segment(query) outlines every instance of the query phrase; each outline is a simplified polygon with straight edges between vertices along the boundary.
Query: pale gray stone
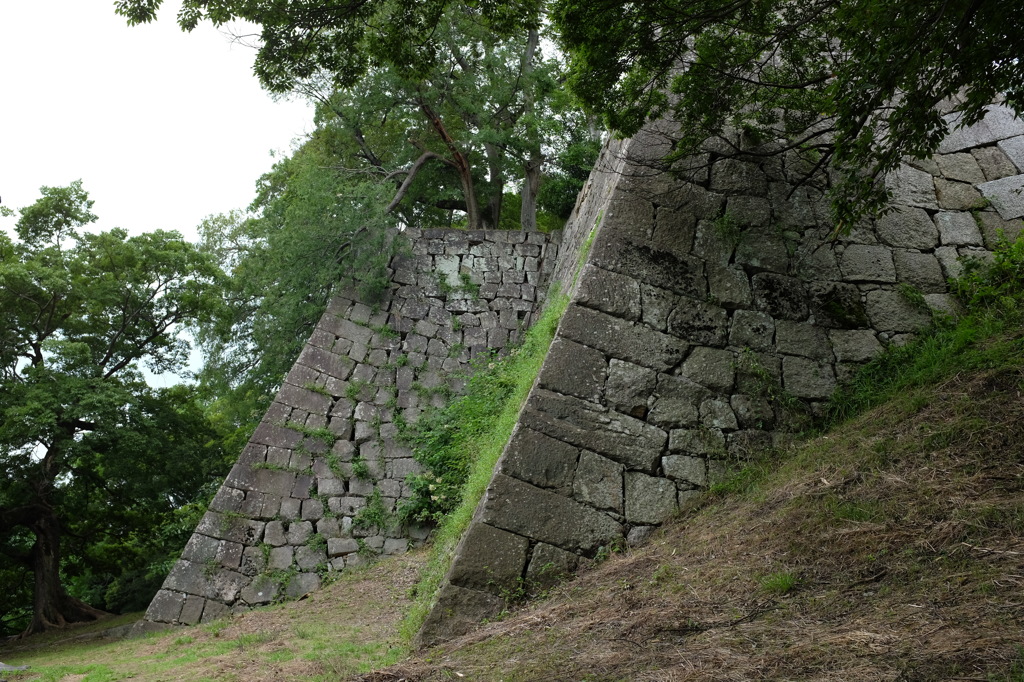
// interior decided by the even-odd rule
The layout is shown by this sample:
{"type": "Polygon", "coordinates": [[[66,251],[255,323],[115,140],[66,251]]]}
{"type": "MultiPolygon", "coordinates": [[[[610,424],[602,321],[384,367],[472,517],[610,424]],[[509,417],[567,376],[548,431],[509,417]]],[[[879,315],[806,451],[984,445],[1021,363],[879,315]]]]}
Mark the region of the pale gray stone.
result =
{"type": "Polygon", "coordinates": [[[576,554],[562,550],[546,543],[537,543],[533,551],[526,570],[526,578],[527,588],[532,593],[547,589],[567,578],[576,570],[579,560],[576,554]]]}
{"type": "Polygon", "coordinates": [[[840,258],[840,267],[846,281],[859,282],[882,282],[889,283],[897,281],[891,250],[883,246],[854,244],[846,247],[840,258]]]}
{"type": "Polygon", "coordinates": [[[1000,215],[1005,220],[1009,220],[1024,217],[1024,174],[1007,177],[981,184],[977,187],[985,197],[989,199],[1000,215]]]}
{"type": "Polygon", "coordinates": [[[359,551],[359,544],[357,540],[352,538],[328,538],[328,553],[331,557],[335,557],[359,551]]]}
{"type": "Polygon", "coordinates": [[[702,457],[694,457],[686,455],[668,455],[662,458],[662,465],[665,476],[673,480],[687,482],[697,486],[703,487],[707,485],[707,476],[706,459],[702,457]]]}
{"type": "Polygon", "coordinates": [[[625,515],[628,522],[634,524],[659,524],[669,519],[676,511],[678,507],[675,485],[667,479],[650,476],[639,472],[625,472],[625,515]]]}
{"type": "Polygon", "coordinates": [[[299,569],[305,571],[311,571],[315,570],[320,566],[326,564],[328,560],[326,552],[322,549],[315,549],[309,546],[300,546],[295,549],[295,562],[299,569]]]}
{"type": "Polygon", "coordinates": [[[598,268],[588,264],[584,268],[580,275],[580,283],[576,299],[581,305],[632,321],[638,320],[641,312],[639,283],[634,279],[625,275],[598,268]]]}
{"type": "Polygon", "coordinates": [[[684,377],[661,374],[658,378],[654,396],[654,404],[647,418],[648,422],[660,427],[671,428],[697,426],[699,419],[699,404],[712,394],[707,388],[684,377]]]}
{"type": "Polygon", "coordinates": [[[907,206],[936,209],[938,207],[935,194],[935,185],[931,174],[904,165],[899,167],[896,171],[886,176],[885,181],[887,187],[892,193],[894,203],[907,206]]]}
{"type": "Polygon", "coordinates": [[[765,396],[754,396],[742,394],[732,395],[730,401],[731,405],[741,428],[748,429],[752,428],[761,429],[769,428],[774,422],[774,412],[770,401],[765,396]]]}
{"type": "Polygon", "coordinates": [[[193,625],[198,623],[201,619],[206,600],[200,597],[193,595],[187,595],[180,614],[178,618],[178,622],[183,625],[193,625]]]}
{"type": "Polygon", "coordinates": [[[285,592],[288,597],[297,598],[309,593],[313,592],[319,589],[321,585],[320,577],[315,573],[301,572],[292,577],[285,588],[285,592]]]}
{"type": "Polygon", "coordinates": [[[589,451],[582,451],[573,483],[573,494],[577,500],[599,509],[607,509],[621,514],[623,510],[623,477],[624,467],[618,463],[589,451]]]}
{"type": "Polygon", "coordinates": [[[745,271],[741,268],[732,266],[728,267],[722,267],[710,266],[708,272],[708,280],[711,300],[724,307],[732,309],[752,305],[752,296],[749,279],[745,271]]]}
{"type": "Polygon", "coordinates": [[[932,254],[911,251],[895,250],[893,254],[899,281],[910,285],[924,293],[940,292],[946,290],[946,282],[940,265],[936,257],[932,254]]]}
{"type": "Polygon", "coordinates": [[[972,148],[971,153],[978,162],[985,176],[985,180],[990,181],[1017,174],[1021,172],[999,147],[972,148]]]}
{"type": "Polygon", "coordinates": [[[596,403],[601,401],[608,372],[608,365],[603,352],[563,338],[556,338],[552,343],[539,376],[539,386],[562,394],[575,396],[596,403]]]}
{"type": "Polygon", "coordinates": [[[998,143],[998,147],[1014,165],[1018,172],[1024,172],[1024,135],[1002,140],[998,143]]]}
{"type": "Polygon", "coordinates": [[[943,155],[938,155],[935,159],[942,175],[947,179],[972,184],[979,184],[987,181],[978,163],[970,153],[963,152],[943,155]]]}
{"type": "Polygon", "coordinates": [[[1024,223],[1020,220],[1004,220],[994,211],[989,210],[973,212],[974,216],[978,222],[983,236],[985,247],[993,251],[998,245],[1000,236],[1010,242],[1015,241],[1024,229],[1024,223]]]}
{"type": "Polygon", "coordinates": [[[936,193],[939,207],[943,209],[963,211],[978,207],[982,201],[982,196],[974,186],[966,183],[954,182],[943,179],[935,179],[936,193]]]}
{"type": "Polygon", "coordinates": [[[963,273],[963,265],[960,259],[960,255],[956,247],[949,246],[937,248],[934,253],[941,266],[946,278],[951,279],[955,279],[961,277],[963,273]]]}
{"type": "Polygon", "coordinates": [[[812,359],[831,361],[832,355],[825,330],[821,327],[804,322],[796,322],[785,320],[781,320],[776,323],[776,348],[779,353],[794,355],[798,355],[812,359]]]}
{"type": "Polygon", "coordinates": [[[916,331],[931,322],[931,315],[927,310],[923,310],[910,300],[902,293],[898,291],[876,290],[867,293],[867,309],[873,325],[878,331],[902,332],[911,332],[916,331]]]}
{"type": "Polygon", "coordinates": [[[695,429],[674,429],[670,432],[669,451],[673,453],[682,453],[695,456],[722,456],[725,452],[725,438],[722,432],[716,429],[699,428],[695,429]]]}
{"type": "Polygon", "coordinates": [[[883,347],[872,330],[843,330],[831,329],[828,333],[837,362],[844,363],[860,363],[869,361],[882,351],[883,347]]]}
{"type": "Polygon", "coordinates": [[[284,546],[282,547],[275,547],[270,550],[267,562],[267,568],[270,570],[285,570],[291,567],[294,556],[294,549],[290,546],[284,546]]]}
{"type": "Polygon", "coordinates": [[[885,243],[895,247],[919,249],[932,249],[938,244],[938,230],[928,214],[923,209],[906,206],[897,206],[894,210],[877,219],[876,224],[876,229],[879,236],[885,243]]]}
{"type": "Polygon", "coordinates": [[[957,122],[961,119],[961,114],[955,113],[944,116],[950,127],[950,132],[943,140],[938,148],[939,153],[944,154],[989,144],[1004,139],[1024,134],[1024,122],[1017,118],[1012,109],[1000,104],[990,106],[984,118],[975,125],[964,128],[956,128],[957,122]]]}
{"type": "Polygon", "coordinates": [[[725,400],[719,399],[711,399],[703,402],[700,406],[699,410],[701,422],[705,427],[716,429],[736,430],[739,426],[736,417],[730,406],[725,400]]]}
{"type": "Polygon", "coordinates": [[[563,493],[568,491],[571,487],[579,453],[577,448],[519,424],[515,429],[510,439],[501,463],[501,472],[540,487],[555,489],[563,493]]]}

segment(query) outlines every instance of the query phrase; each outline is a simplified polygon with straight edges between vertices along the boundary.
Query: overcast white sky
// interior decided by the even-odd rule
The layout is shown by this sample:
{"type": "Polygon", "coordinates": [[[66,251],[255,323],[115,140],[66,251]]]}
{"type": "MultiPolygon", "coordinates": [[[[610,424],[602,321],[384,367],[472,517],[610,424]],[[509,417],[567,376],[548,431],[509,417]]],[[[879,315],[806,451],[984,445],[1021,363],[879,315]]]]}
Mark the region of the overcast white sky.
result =
{"type": "MultiPolygon", "coordinates": [[[[197,224],[207,215],[246,206],[254,196],[254,181],[272,166],[271,150],[289,151],[292,141],[312,127],[312,110],[301,102],[273,102],[250,71],[254,53],[207,24],[184,34],[174,21],[180,0],[166,0],[157,23],[132,27],[114,13],[113,0],[0,0],[0,201],[14,210],[37,200],[39,186],[61,186],[80,178],[95,204],[99,230],[119,226],[134,232],[174,228],[192,239],[197,224]]],[[[0,218],[0,224],[9,229],[14,220],[0,218]]]]}

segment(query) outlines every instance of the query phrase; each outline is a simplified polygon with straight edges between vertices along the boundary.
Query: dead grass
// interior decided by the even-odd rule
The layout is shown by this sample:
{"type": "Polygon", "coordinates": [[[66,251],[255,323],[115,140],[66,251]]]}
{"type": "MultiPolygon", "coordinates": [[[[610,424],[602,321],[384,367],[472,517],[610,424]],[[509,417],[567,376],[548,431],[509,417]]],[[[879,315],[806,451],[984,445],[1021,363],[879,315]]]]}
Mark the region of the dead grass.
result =
{"type": "Polygon", "coordinates": [[[1019,667],[1024,634],[1024,406],[1020,395],[1024,373],[1018,368],[957,377],[938,387],[908,395],[798,449],[750,495],[713,498],[661,532],[648,546],[616,557],[560,589],[546,601],[386,671],[357,679],[368,681],[499,680],[679,681],[690,680],[1024,680],[1019,667]],[[793,585],[783,593],[771,588],[782,576],[793,585]]]}

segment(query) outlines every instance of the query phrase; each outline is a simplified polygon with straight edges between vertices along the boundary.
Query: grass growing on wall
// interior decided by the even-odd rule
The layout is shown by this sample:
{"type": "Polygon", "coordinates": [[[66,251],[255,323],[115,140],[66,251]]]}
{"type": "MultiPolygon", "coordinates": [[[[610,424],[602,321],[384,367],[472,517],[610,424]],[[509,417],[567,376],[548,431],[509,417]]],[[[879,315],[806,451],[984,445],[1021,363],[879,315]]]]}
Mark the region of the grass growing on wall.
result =
{"type": "Polygon", "coordinates": [[[430,558],[415,589],[415,602],[401,628],[401,635],[407,642],[415,636],[427,615],[449,565],[455,549],[490,481],[497,461],[510,437],[522,405],[530,390],[546,355],[559,321],[568,303],[568,297],[552,293],[541,316],[526,334],[523,344],[509,355],[473,378],[466,394],[443,411],[441,418],[449,420],[443,427],[448,434],[442,445],[448,457],[457,462],[464,459],[468,472],[458,503],[451,512],[444,515],[435,534],[430,558]],[[496,394],[505,396],[497,405],[494,400],[496,394]]]}

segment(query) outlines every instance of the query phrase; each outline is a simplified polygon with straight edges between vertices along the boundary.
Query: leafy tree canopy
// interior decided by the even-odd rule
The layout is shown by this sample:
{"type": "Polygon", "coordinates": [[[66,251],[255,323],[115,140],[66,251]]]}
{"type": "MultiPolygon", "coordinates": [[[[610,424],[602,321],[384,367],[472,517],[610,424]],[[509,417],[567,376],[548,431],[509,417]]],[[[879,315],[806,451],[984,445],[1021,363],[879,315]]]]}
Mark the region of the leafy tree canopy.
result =
{"type": "Polygon", "coordinates": [[[609,126],[626,136],[635,133],[644,121],[670,112],[681,124],[678,157],[710,150],[706,142],[754,153],[757,142],[775,142],[772,152],[787,148],[806,152],[816,170],[830,167],[844,171],[845,178],[833,191],[833,206],[839,225],[849,225],[861,215],[884,207],[880,178],[905,156],[923,158],[933,153],[950,127],[936,107],[951,99],[962,113],[955,126],[969,125],[980,119],[986,106],[1001,95],[1014,110],[1024,112],[1024,15],[1013,0],[666,0],[659,2],[627,2],[623,0],[554,0],[553,18],[570,57],[570,87],[585,105],[604,116],[609,126]],[[730,131],[748,133],[739,141],[730,131]]]}
{"type": "Polygon", "coordinates": [[[95,220],[87,193],[77,181],[67,187],[43,188],[41,200],[22,210],[16,229],[19,239],[0,236],[0,577],[14,581],[13,593],[26,590],[24,575],[33,574],[30,632],[91,618],[98,612],[66,589],[65,579],[100,570],[107,578],[91,581],[93,590],[128,569],[141,570],[160,555],[153,541],[136,541],[136,559],[100,548],[122,545],[137,531],[151,532],[162,516],[193,500],[224,464],[214,432],[188,389],[152,390],[141,377],[142,364],[157,372],[179,369],[187,358],[188,344],[177,334],[182,326],[210,317],[220,306],[219,285],[222,274],[214,261],[170,231],[130,236],[122,229],[90,234],[80,229],[95,220]]]}

